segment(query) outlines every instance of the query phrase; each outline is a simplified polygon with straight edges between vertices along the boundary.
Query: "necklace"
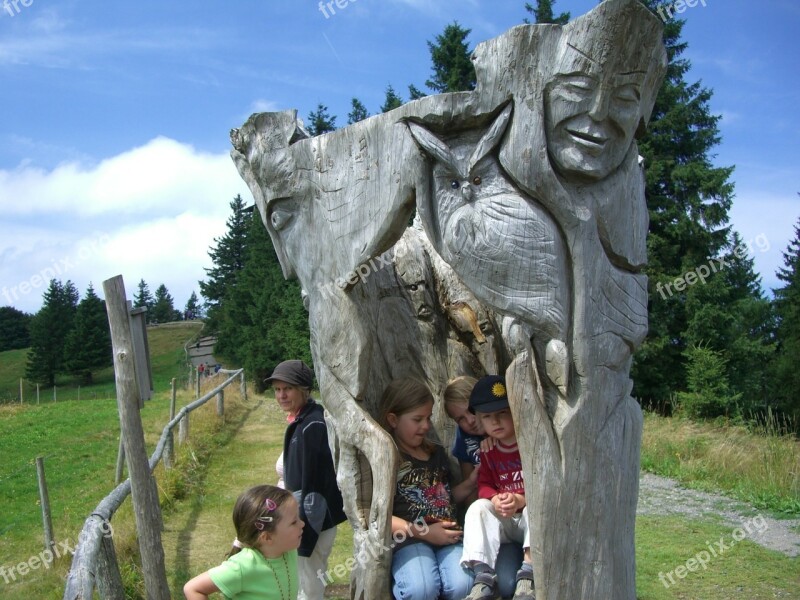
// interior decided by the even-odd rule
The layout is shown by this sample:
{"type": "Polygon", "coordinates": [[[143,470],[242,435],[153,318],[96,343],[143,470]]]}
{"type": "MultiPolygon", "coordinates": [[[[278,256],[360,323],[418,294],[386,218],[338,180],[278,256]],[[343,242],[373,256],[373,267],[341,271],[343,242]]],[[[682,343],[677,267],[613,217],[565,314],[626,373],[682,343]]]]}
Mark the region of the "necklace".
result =
{"type": "Polygon", "coordinates": [[[289,571],[289,567],[285,552],[281,556],[283,561],[284,569],[283,569],[289,594],[286,594],[283,586],[281,583],[277,570],[273,569],[274,577],[280,593],[281,600],[291,600],[296,597],[297,593],[296,590],[292,591],[292,580],[289,571]]]}

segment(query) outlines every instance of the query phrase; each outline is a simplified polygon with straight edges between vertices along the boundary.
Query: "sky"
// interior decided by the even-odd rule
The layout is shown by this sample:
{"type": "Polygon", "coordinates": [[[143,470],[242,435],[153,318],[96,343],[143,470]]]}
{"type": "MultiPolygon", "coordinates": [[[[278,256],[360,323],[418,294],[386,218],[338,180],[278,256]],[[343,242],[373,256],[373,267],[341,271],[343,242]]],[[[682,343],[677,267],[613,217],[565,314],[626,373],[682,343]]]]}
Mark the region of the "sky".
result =
{"type": "MultiPolygon", "coordinates": [[[[143,278],[152,293],[163,282],[181,310],[211,264],[208,251],[225,232],[231,201],[238,193],[250,204],[253,198],[230,159],[229,129],[240,126],[251,113],[296,108],[303,119],[322,102],[344,127],[355,96],[374,114],[379,111],[388,84],[407,100],[409,83],[430,93],[424,82],[432,76],[428,43],[453,21],[470,30],[469,46],[497,36],[527,17],[523,0],[343,0],[322,4],[317,0],[160,1],[114,2],[91,0],[0,0],[0,304],[32,313],[40,308],[49,279],[72,280],[82,295],[91,283],[102,298],[102,282],[121,273],[130,299],[143,278]]],[[[800,125],[795,115],[800,104],[800,5],[796,0],[693,0],[694,7],[676,3],[674,16],[685,20],[683,37],[692,66],[686,79],[713,90],[709,108],[720,117],[721,142],[714,150],[714,165],[736,167],[730,180],[736,185],[730,223],[750,246],[765,292],[781,284],[774,276],[800,216],[800,125]]],[[[593,8],[597,0],[558,0],[554,9],[578,16],[593,8]]]]}

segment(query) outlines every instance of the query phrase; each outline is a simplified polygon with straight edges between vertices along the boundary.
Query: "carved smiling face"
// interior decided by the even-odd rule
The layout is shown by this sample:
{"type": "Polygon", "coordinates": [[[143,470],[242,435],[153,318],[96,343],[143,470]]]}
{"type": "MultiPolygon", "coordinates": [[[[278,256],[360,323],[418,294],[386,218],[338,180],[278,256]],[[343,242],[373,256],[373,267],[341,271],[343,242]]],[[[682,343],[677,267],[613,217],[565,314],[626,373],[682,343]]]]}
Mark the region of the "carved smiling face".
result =
{"type": "Polygon", "coordinates": [[[555,168],[564,176],[596,180],[603,179],[621,164],[629,149],[641,118],[641,83],[644,73],[629,73],[600,78],[590,73],[575,72],[556,76],[545,88],[545,123],[548,151],[555,168]]]}

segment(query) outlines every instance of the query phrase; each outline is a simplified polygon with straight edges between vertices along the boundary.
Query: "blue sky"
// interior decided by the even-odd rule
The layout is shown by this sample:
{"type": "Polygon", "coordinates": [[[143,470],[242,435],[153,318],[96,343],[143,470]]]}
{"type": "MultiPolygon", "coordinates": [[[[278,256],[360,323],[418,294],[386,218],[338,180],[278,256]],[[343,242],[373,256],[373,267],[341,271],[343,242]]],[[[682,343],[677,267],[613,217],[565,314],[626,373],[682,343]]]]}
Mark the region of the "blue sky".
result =
{"type": "MultiPolygon", "coordinates": [[[[181,309],[210,264],[207,252],[214,238],[224,234],[231,199],[239,193],[250,203],[253,199],[228,157],[230,129],[241,125],[251,112],[297,108],[304,119],[321,101],[344,127],[352,96],[358,97],[372,114],[378,111],[388,84],[406,99],[408,83],[424,90],[431,73],[427,43],[454,20],[472,31],[469,40],[472,46],[520,23],[525,16],[524,0],[341,0],[322,11],[318,0],[227,2],[101,2],[94,0],[0,0],[0,303],[35,313],[50,277],[73,280],[82,294],[91,280],[100,294],[103,280],[122,273],[130,298],[143,277],[152,290],[164,282],[181,309]]],[[[753,253],[765,290],[779,285],[774,275],[800,213],[800,125],[795,115],[800,104],[800,4],[795,0],[698,0],[678,16],[686,21],[683,35],[693,67],[687,78],[713,89],[712,112],[721,116],[722,143],[715,149],[715,165],[736,167],[732,179],[736,187],[731,223],[746,241],[754,240],[753,253]]],[[[559,0],[555,7],[578,16],[595,6],[595,0],[559,0]]]]}

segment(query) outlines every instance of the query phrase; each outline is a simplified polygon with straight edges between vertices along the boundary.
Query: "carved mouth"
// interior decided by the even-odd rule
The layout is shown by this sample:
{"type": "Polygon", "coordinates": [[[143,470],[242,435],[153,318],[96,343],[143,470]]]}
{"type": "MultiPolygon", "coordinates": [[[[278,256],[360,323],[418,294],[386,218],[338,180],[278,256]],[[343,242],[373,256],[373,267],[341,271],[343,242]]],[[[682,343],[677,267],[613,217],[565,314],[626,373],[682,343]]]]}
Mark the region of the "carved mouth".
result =
{"type": "Polygon", "coordinates": [[[432,316],[432,310],[428,305],[423,305],[419,307],[418,312],[418,317],[423,318],[428,318],[432,316]]]}
{"type": "Polygon", "coordinates": [[[578,143],[597,149],[602,149],[608,140],[608,138],[604,136],[590,133],[585,131],[580,131],[568,128],[567,131],[578,143]]]}

